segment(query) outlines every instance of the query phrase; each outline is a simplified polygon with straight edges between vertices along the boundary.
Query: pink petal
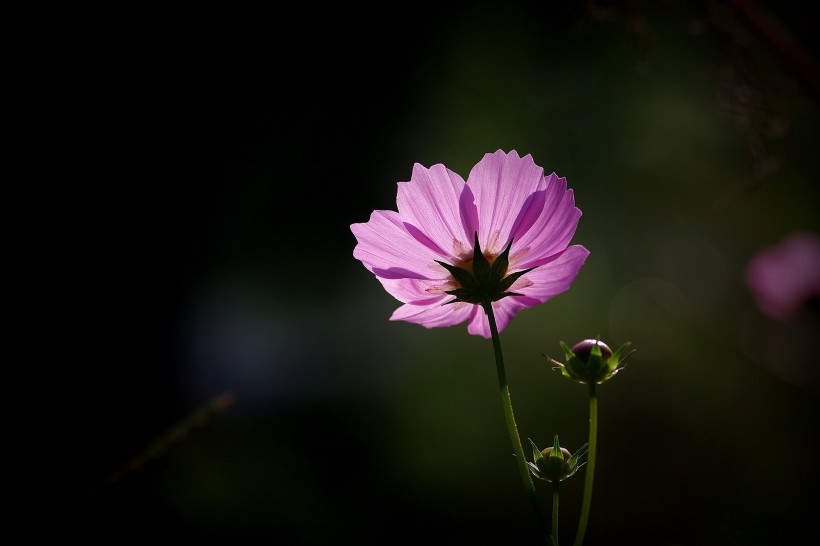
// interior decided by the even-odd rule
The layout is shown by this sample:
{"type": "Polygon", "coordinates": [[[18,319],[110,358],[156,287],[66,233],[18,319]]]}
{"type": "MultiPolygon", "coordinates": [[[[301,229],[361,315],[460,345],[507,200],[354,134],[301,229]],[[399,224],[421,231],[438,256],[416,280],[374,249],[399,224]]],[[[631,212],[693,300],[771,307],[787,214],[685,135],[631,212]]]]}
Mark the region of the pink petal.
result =
{"type": "Polygon", "coordinates": [[[507,154],[499,150],[492,154],[486,154],[480,162],[470,172],[467,183],[473,192],[478,213],[479,232],[479,240],[483,249],[488,252],[498,254],[504,250],[516,228],[521,229],[517,224],[532,222],[532,214],[528,212],[527,204],[531,204],[531,195],[540,189],[544,189],[543,169],[535,164],[529,154],[522,158],[514,150],[507,154]]]}
{"type": "MultiPolygon", "coordinates": [[[[469,318],[477,306],[470,304],[461,302],[457,303],[445,305],[440,304],[420,305],[406,304],[398,308],[391,317],[391,320],[401,320],[422,325],[428,328],[451,326],[464,322],[469,318]]],[[[453,298],[449,297],[443,301],[447,301],[453,298]]]]}
{"type": "Polygon", "coordinates": [[[464,249],[472,249],[473,234],[475,230],[476,216],[473,204],[472,194],[460,176],[439,164],[428,169],[415,163],[410,182],[402,182],[398,183],[397,207],[403,220],[417,229],[415,232],[410,228],[411,234],[439,253],[440,257],[455,259],[462,257],[464,249]],[[462,199],[466,200],[468,207],[462,208],[462,199]]]}
{"type": "Polygon", "coordinates": [[[378,276],[389,278],[400,278],[407,277],[420,279],[433,278],[446,278],[447,272],[434,261],[441,258],[438,254],[412,236],[405,227],[398,213],[391,211],[374,211],[367,223],[351,224],[351,230],[357,239],[358,243],[354,250],[353,256],[363,262],[366,268],[378,276]]]}
{"type": "Polygon", "coordinates": [[[426,305],[436,303],[441,303],[453,299],[451,295],[444,294],[440,287],[442,283],[441,281],[421,279],[403,278],[388,278],[376,276],[387,292],[403,303],[409,303],[417,305],[426,305]]]}
{"type": "Polygon", "coordinates": [[[476,311],[471,316],[468,325],[468,333],[472,335],[478,335],[488,339],[491,339],[491,332],[489,327],[486,312],[478,306],[476,306],[476,311]]]}
{"type": "Polygon", "coordinates": [[[539,303],[543,303],[555,296],[568,290],[582,267],[589,254],[587,249],[579,245],[573,245],[557,255],[550,261],[523,275],[511,286],[510,291],[522,294],[539,303]]]}
{"type": "Polygon", "coordinates": [[[552,255],[564,250],[574,235],[582,212],[574,204],[574,195],[572,190],[567,188],[566,179],[557,177],[553,172],[549,177],[546,177],[547,183],[543,208],[538,218],[526,232],[516,234],[516,238],[511,251],[511,261],[516,268],[524,269],[546,263],[552,255]]]}
{"type": "MultiPolygon", "coordinates": [[[[517,313],[526,308],[538,305],[540,302],[527,297],[519,297],[511,296],[492,303],[497,328],[500,333],[517,313]]],[[[468,324],[468,333],[475,335],[479,335],[487,339],[491,338],[491,333],[487,316],[483,309],[476,305],[477,311],[468,324]]]]}

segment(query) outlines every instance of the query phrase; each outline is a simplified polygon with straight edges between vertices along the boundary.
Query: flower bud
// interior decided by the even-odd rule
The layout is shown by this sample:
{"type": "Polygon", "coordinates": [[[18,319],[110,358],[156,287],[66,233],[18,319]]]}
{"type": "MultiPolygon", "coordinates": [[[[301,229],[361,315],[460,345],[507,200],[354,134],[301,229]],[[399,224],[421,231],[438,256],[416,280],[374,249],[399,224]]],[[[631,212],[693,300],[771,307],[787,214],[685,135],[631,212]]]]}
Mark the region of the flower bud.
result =
{"type": "Polygon", "coordinates": [[[556,434],[553,447],[539,450],[535,443],[530,440],[533,451],[533,462],[528,464],[531,472],[535,477],[546,481],[555,482],[562,481],[572,476],[584,464],[579,461],[587,451],[589,444],[585,444],[573,455],[568,450],[560,446],[558,437],[556,434]]]}
{"type": "Polygon", "coordinates": [[[571,349],[561,340],[560,345],[565,355],[566,363],[562,363],[544,355],[549,361],[555,364],[565,377],[586,384],[592,382],[599,384],[605,382],[621,370],[626,359],[633,351],[625,352],[632,342],[627,342],[617,349],[614,353],[607,344],[597,339],[586,339],[574,345],[571,349]]]}

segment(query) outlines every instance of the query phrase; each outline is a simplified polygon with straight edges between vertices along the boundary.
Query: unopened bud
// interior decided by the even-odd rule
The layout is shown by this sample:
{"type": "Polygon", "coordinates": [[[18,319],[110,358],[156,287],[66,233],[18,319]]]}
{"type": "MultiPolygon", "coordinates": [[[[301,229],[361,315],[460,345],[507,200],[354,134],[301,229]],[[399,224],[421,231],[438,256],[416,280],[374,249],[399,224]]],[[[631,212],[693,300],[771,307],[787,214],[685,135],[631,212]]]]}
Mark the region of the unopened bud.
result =
{"type": "Polygon", "coordinates": [[[632,342],[627,342],[617,349],[614,353],[607,344],[597,339],[590,338],[575,344],[571,349],[561,340],[560,345],[565,355],[566,362],[562,363],[544,355],[549,361],[555,364],[564,376],[576,381],[587,384],[593,382],[597,384],[605,382],[621,370],[626,358],[635,351],[625,352],[632,342]]]}
{"type": "Polygon", "coordinates": [[[572,476],[584,464],[579,461],[587,451],[589,444],[585,444],[573,455],[570,451],[560,446],[558,436],[555,434],[553,447],[541,450],[530,440],[533,451],[533,462],[527,463],[532,474],[536,477],[545,481],[556,482],[562,481],[572,476]]]}

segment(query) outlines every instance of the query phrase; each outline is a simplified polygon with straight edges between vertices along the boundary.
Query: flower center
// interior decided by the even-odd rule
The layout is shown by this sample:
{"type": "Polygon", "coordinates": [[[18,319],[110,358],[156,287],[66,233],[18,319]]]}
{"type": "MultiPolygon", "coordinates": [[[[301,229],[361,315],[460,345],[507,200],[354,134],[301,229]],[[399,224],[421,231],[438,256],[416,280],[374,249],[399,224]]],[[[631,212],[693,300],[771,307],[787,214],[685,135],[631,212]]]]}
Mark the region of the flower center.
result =
{"type": "MultiPolygon", "coordinates": [[[[468,271],[474,275],[474,257],[472,254],[469,258],[455,262],[454,266],[468,271]]],[[[486,252],[482,252],[482,254],[491,267],[494,263],[498,255],[486,252]]],[[[450,278],[455,286],[459,287],[460,285],[456,278],[451,275],[450,278]]],[[[502,275],[506,275],[507,270],[505,270],[502,275]]]]}
{"type": "Polygon", "coordinates": [[[522,295],[507,291],[517,279],[534,268],[517,272],[508,276],[509,261],[508,257],[512,241],[508,245],[502,253],[497,255],[483,253],[478,242],[478,233],[475,237],[474,251],[472,257],[458,262],[454,265],[435,260],[450,273],[452,281],[456,288],[449,290],[444,290],[446,294],[453,295],[455,299],[445,303],[454,303],[458,301],[481,305],[488,305],[493,302],[508,296],[517,296],[522,295]]]}

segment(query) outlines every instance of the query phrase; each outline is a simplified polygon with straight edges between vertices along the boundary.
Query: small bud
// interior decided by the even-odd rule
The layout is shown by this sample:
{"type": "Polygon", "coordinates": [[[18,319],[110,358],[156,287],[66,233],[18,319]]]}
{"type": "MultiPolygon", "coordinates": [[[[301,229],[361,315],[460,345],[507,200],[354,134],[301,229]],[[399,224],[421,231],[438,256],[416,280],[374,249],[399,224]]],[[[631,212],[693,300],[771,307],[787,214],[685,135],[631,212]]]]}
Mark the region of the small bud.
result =
{"type": "Polygon", "coordinates": [[[560,446],[558,436],[554,435],[554,446],[540,451],[534,442],[530,440],[533,451],[533,462],[527,463],[531,472],[535,477],[546,481],[555,482],[562,481],[572,476],[584,464],[579,461],[587,451],[589,444],[585,444],[573,455],[568,450],[560,446]]]}
{"type": "Polygon", "coordinates": [[[560,345],[565,355],[566,363],[562,363],[544,355],[549,361],[555,364],[565,377],[586,384],[592,382],[600,384],[608,380],[622,369],[625,361],[634,351],[625,352],[632,342],[626,343],[613,352],[607,344],[597,339],[586,339],[574,345],[571,349],[561,340],[560,345]]]}

